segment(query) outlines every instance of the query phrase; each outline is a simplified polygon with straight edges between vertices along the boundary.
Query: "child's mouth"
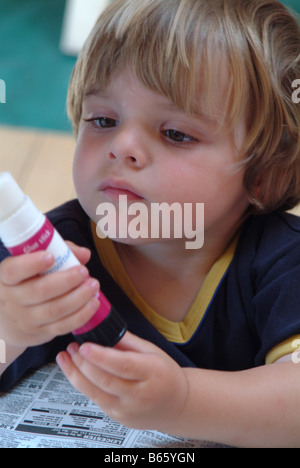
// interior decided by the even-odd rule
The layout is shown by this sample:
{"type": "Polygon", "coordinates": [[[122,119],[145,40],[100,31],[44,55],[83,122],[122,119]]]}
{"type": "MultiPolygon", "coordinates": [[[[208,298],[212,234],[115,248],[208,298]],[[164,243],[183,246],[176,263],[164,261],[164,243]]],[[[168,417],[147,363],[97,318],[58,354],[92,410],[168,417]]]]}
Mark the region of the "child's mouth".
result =
{"type": "Polygon", "coordinates": [[[121,195],[127,196],[127,199],[131,201],[136,201],[143,200],[143,198],[140,194],[136,192],[134,188],[127,183],[123,181],[113,180],[104,180],[100,185],[99,190],[103,193],[109,198],[113,200],[118,200],[121,195]]]}

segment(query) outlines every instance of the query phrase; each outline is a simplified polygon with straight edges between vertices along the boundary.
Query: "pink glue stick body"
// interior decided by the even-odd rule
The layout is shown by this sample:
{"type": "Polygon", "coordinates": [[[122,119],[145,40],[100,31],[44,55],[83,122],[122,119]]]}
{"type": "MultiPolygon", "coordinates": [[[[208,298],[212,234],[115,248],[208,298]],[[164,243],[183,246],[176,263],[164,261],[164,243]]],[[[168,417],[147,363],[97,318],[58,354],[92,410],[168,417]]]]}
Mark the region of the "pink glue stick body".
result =
{"type": "MultiPolygon", "coordinates": [[[[79,265],[79,262],[62,238],[47,218],[38,210],[29,197],[25,196],[22,191],[9,173],[0,173],[0,238],[12,256],[26,254],[41,250],[47,251],[55,257],[54,265],[45,274],[66,270],[73,266],[79,265]]],[[[100,290],[99,295],[100,307],[91,319],[81,328],[73,331],[74,338],[80,343],[93,342],[106,346],[114,346],[122,337],[126,330],[126,323],[100,290]]]]}

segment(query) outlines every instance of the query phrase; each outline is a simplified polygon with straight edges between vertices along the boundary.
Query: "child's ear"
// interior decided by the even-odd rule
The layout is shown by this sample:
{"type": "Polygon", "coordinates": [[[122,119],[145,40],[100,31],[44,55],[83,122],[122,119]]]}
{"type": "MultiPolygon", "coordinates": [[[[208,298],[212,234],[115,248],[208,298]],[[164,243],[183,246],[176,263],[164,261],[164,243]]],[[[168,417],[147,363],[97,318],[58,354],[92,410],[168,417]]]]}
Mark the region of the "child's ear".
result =
{"type": "Polygon", "coordinates": [[[261,200],[262,196],[262,180],[260,176],[259,178],[253,186],[252,186],[250,192],[248,189],[247,193],[247,197],[249,202],[251,206],[257,209],[261,209],[264,207],[263,206],[260,200],[261,200]]]}
{"type": "Polygon", "coordinates": [[[288,190],[287,180],[291,180],[289,172],[284,168],[279,168],[279,167],[274,170],[270,169],[263,174],[258,175],[251,188],[248,192],[248,198],[250,203],[260,212],[262,212],[266,210],[273,211],[283,206],[283,202],[287,199],[287,188],[288,190]]]}

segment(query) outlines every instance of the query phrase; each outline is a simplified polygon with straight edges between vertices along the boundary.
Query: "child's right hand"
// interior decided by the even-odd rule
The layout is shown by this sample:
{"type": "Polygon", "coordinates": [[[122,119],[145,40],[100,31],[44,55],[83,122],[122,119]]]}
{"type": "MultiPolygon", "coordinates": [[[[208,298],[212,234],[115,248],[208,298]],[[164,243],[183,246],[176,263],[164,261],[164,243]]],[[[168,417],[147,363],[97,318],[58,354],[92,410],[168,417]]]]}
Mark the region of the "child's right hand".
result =
{"type": "Polygon", "coordinates": [[[8,257],[0,263],[0,335],[7,345],[18,348],[33,346],[48,342],[57,336],[67,334],[84,325],[93,315],[99,307],[99,302],[95,297],[99,289],[99,282],[89,277],[88,269],[83,265],[87,263],[90,257],[89,249],[81,248],[69,242],[69,246],[81,264],[66,271],[40,275],[51,267],[54,261],[52,256],[43,251],[14,257],[8,257]]]}

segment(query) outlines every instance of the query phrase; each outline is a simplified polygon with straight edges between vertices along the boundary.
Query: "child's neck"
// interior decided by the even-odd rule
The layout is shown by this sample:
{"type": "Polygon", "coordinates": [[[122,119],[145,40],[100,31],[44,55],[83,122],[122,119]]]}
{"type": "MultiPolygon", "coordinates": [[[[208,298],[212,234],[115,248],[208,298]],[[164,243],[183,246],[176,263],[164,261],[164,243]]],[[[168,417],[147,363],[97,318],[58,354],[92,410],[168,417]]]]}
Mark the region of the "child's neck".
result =
{"type": "Polygon", "coordinates": [[[227,236],[213,240],[207,239],[201,250],[188,250],[179,247],[180,243],[172,242],[166,242],[135,246],[117,243],[116,247],[122,262],[135,287],[146,303],[162,316],[174,322],[180,322],[185,318],[199,291],[208,273],[218,258],[223,254],[233,237],[233,232],[227,236]]]}

